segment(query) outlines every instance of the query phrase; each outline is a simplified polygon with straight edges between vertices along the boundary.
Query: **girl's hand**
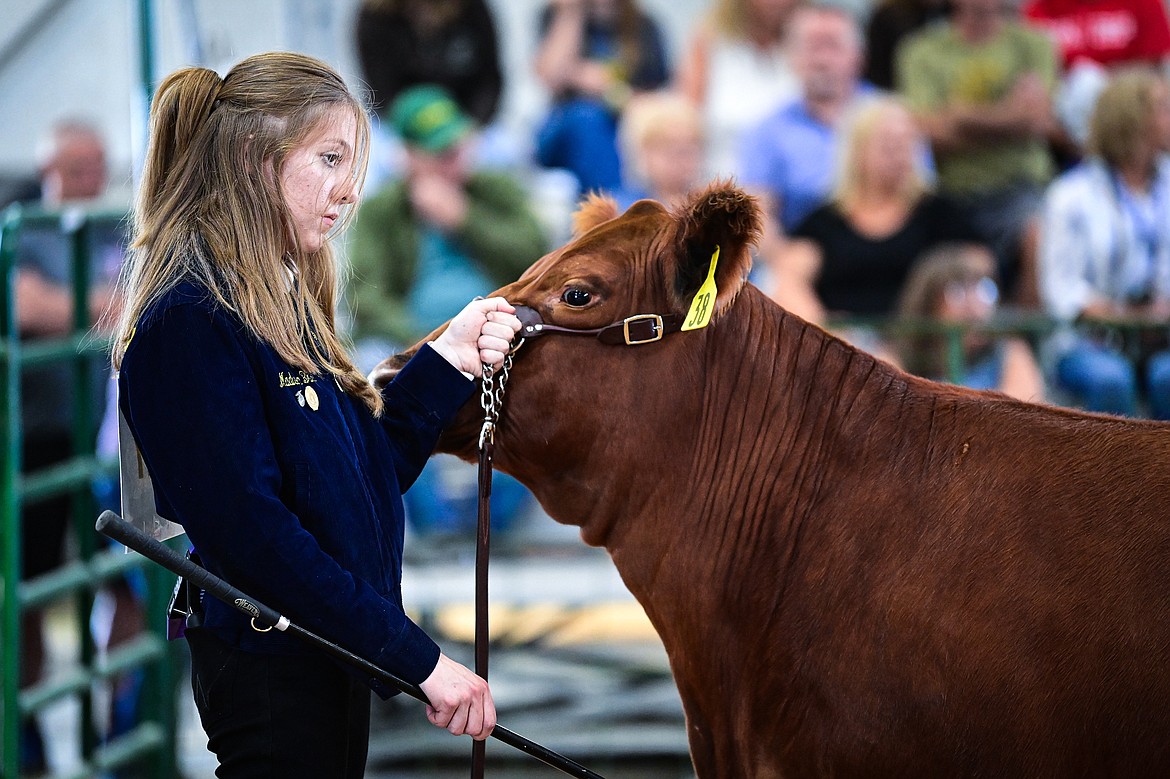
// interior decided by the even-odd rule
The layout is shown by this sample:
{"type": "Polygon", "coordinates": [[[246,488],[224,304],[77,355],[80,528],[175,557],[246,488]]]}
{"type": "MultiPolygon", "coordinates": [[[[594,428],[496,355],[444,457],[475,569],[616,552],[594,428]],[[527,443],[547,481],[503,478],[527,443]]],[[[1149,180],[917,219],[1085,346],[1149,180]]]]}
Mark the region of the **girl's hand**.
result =
{"type": "Polygon", "coordinates": [[[438,663],[432,673],[420,686],[431,702],[426,709],[428,720],[437,727],[445,728],[454,735],[469,735],[478,740],[487,739],[496,724],[496,713],[493,701],[487,682],[466,668],[441,654],[438,663]]]}
{"type": "Polygon", "coordinates": [[[481,376],[483,363],[495,367],[502,363],[510,349],[512,340],[522,326],[515,314],[515,308],[501,297],[473,301],[452,319],[442,334],[430,343],[434,349],[456,368],[477,377],[481,376]]]}

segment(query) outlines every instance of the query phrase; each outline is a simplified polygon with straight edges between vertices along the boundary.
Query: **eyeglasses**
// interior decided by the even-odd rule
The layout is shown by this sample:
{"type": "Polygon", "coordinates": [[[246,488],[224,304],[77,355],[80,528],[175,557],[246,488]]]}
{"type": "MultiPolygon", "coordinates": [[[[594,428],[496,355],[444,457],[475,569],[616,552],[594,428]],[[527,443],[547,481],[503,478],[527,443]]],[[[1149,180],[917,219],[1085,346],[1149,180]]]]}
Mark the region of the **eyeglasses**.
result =
{"type": "Polygon", "coordinates": [[[999,299],[999,288],[995,280],[987,276],[963,281],[952,282],[946,285],[943,292],[944,299],[947,304],[953,306],[958,306],[977,303],[989,308],[995,306],[999,299]]]}

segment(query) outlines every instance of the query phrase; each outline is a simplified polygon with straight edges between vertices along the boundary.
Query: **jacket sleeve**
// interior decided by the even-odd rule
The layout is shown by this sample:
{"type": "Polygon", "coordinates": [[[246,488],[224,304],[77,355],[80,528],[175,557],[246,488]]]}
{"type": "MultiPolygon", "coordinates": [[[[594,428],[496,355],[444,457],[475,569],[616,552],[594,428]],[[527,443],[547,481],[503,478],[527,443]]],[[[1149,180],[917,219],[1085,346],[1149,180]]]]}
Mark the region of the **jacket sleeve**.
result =
{"type": "Polygon", "coordinates": [[[120,374],[120,402],[153,479],[160,506],[165,505],[218,574],[303,625],[415,683],[424,681],[437,663],[439,647],[396,606],[329,556],[280,498],[282,482],[256,371],[250,358],[256,348],[233,321],[195,305],[169,307],[152,325],[140,326],[125,354],[120,374]]]}
{"type": "Polygon", "coordinates": [[[469,399],[478,385],[460,372],[428,345],[424,345],[382,392],[385,405],[381,422],[394,453],[396,474],[400,488],[404,491],[412,485],[436,447],[439,436],[457,412],[469,399]]]}

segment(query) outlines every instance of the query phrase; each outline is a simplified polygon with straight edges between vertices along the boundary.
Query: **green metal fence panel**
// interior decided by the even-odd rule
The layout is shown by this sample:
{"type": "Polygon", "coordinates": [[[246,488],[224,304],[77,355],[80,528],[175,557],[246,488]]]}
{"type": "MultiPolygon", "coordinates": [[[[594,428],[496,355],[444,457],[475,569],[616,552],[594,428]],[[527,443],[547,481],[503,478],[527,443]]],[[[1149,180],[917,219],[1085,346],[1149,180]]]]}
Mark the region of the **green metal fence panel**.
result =
{"type": "Polygon", "coordinates": [[[99,415],[91,393],[108,343],[92,333],[90,318],[90,237],[96,224],[122,215],[82,214],[64,215],[27,210],[18,205],[8,208],[0,219],[0,365],[4,370],[0,389],[2,456],[0,463],[0,757],[0,779],[20,776],[20,732],[23,721],[68,696],[80,701],[76,737],[82,760],[77,777],[95,777],[131,763],[145,767],[144,776],[169,779],[176,775],[176,681],[181,655],[167,644],[162,616],[173,583],[166,572],[154,566],[145,567],[147,632],[105,653],[98,653],[89,625],[95,593],[103,586],[145,562],[101,544],[93,528],[98,509],[91,485],[96,477],[112,474],[115,464],[102,462],[93,454],[99,415]],[[73,313],[72,330],[66,337],[21,343],[15,297],[17,246],[22,229],[57,229],[69,238],[73,313]],[[22,475],[21,368],[50,364],[68,365],[72,387],[73,457],[53,467],[22,475]],[[20,653],[23,614],[66,598],[72,598],[74,629],[81,643],[76,664],[34,685],[22,688],[20,653]],[[36,579],[21,581],[21,506],[31,501],[58,495],[70,495],[75,559],[36,579]],[[143,671],[145,678],[139,705],[140,721],[131,731],[101,744],[91,701],[95,686],[130,671],[143,671]]]}
{"type": "Polygon", "coordinates": [[[15,322],[14,296],[15,244],[19,229],[20,211],[15,207],[5,212],[0,227],[0,283],[4,284],[0,298],[0,338],[4,350],[0,360],[3,365],[4,380],[0,391],[3,413],[2,423],[4,460],[0,465],[0,562],[4,573],[0,582],[0,682],[3,686],[0,698],[0,776],[17,777],[19,769],[19,738],[20,622],[21,608],[18,592],[19,572],[14,579],[7,572],[20,570],[20,544],[21,540],[19,482],[21,466],[21,416],[20,411],[19,334],[15,322]]]}

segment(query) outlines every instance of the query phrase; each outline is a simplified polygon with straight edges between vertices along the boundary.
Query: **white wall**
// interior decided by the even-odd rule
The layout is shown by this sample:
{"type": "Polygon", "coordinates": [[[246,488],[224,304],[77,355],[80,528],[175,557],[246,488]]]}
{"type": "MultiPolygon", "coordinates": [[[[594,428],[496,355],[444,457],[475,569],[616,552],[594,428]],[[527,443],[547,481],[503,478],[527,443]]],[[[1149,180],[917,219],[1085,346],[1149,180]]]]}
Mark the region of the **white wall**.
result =
{"type": "MultiPolygon", "coordinates": [[[[115,178],[126,188],[143,127],[144,92],[139,67],[138,0],[0,0],[0,157],[0,175],[35,175],[33,152],[37,139],[58,117],[80,115],[96,122],[108,139],[115,178]],[[26,24],[46,8],[53,11],[44,26],[29,31],[26,24]]],[[[222,73],[240,58],[265,50],[292,49],[318,56],[334,64],[349,79],[357,84],[360,78],[352,43],[352,26],[358,0],[154,0],[156,76],[198,61],[222,73]]],[[[529,73],[538,15],[546,0],[489,0],[496,12],[507,84],[501,118],[513,131],[522,132],[533,123],[545,97],[529,73]]],[[[677,55],[689,28],[708,5],[707,0],[641,0],[643,6],[663,24],[672,54],[677,55]]]]}

